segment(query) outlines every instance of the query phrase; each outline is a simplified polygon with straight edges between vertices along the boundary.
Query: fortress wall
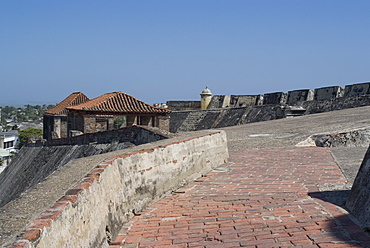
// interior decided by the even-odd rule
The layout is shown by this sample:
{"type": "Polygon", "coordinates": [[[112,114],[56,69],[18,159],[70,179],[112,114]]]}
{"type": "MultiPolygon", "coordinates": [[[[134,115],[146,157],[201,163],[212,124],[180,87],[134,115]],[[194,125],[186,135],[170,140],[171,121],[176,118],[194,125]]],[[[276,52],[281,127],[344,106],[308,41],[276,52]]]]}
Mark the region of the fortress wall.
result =
{"type": "Polygon", "coordinates": [[[224,95],[217,95],[213,96],[210,103],[208,107],[208,109],[223,108],[231,107],[230,106],[230,96],[224,95]]]}
{"type": "Polygon", "coordinates": [[[310,101],[314,99],[314,92],[311,90],[307,89],[305,90],[298,90],[290,91],[288,92],[287,103],[289,105],[293,105],[299,102],[308,101],[310,101]]]}
{"type": "Polygon", "coordinates": [[[315,89],[314,94],[314,100],[328,100],[336,98],[343,97],[344,93],[344,89],[342,87],[338,86],[329,86],[331,87],[326,87],[315,89]]]}
{"type": "MultiPolygon", "coordinates": [[[[133,148],[130,152],[123,150],[121,154],[110,158],[98,164],[61,196],[59,200],[35,219],[17,236],[19,240],[8,242],[15,247],[108,247],[108,241],[114,239],[125,222],[144,209],[151,203],[165,194],[174,190],[200,177],[216,167],[226,162],[228,156],[226,134],[222,131],[203,131],[194,133],[189,133],[184,136],[143,145],[145,149],[138,147],[133,148]]],[[[1,217],[8,216],[3,211],[1,217]]]]}
{"type": "Polygon", "coordinates": [[[58,145],[82,144],[99,143],[110,143],[114,141],[119,142],[131,142],[135,144],[142,144],[151,142],[166,138],[167,138],[166,134],[160,130],[155,128],[151,128],[147,126],[132,126],[113,130],[92,133],[88,133],[72,137],[57,139],[48,140],[47,145],[51,146],[58,145]]]}
{"type": "Polygon", "coordinates": [[[171,132],[183,132],[239,125],[254,122],[270,120],[281,118],[288,116],[298,116],[304,114],[312,114],[370,105],[370,83],[359,83],[361,84],[346,85],[345,90],[339,86],[334,86],[319,88],[313,91],[309,89],[289,91],[288,93],[280,92],[270,93],[263,95],[232,95],[229,97],[222,95],[215,95],[212,99],[208,110],[199,110],[176,112],[171,112],[170,129],[171,132]]]}
{"type": "Polygon", "coordinates": [[[247,123],[277,119],[285,117],[285,113],[280,104],[276,105],[249,106],[240,108],[227,108],[212,110],[187,111],[179,112],[171,112],[171,119],[170,128],[171,132],[184,132],[201,130],[213,128],[218,128],[230,126],[246,124],[247,123]]]}
{"type": "Polygon", "coordinates": [[[257,105],[258,96],[256,95],[231,95],[230,98],[230,107],[243,107],[257,105]]]}
{"type": "Polygon", "coordinates": [[[344,97],[355,97],[363,95],[370,94],[370,83],[362,83],[358,84],[348,85],[345,86],[344,97]]]}
{"type": "Polygon", "coordinates": [[[199,109],[201,108],[201,104],[200,101],[167,101],[166,104],[170,110],[175,111],[188,110],[199,109]]]}
{"type": "Polygon", "coordinates": [[[55,146],[50,147],[46,146],[40,147],[23,147],[16,156],[0,175],[0,207],[17,198],[26,190],[44,180],[55,171],[63,166],[73,159],[90,156],[123,149],[134,146],[134,145],[128,142],[122,143],[95,144],[85,145],[77,145],[55,146]]]}
{"type": "Polygon", "coordinates": [[[299,105],[306,109],[305,114],[312,114],[325,112],[344,109],[351,108],[366,106],[370,106],[370,94],[366,95],[363,95],[355,97],[346,97],[334,98],[326,100],[319,100],[307,101],[300,104],[299,105]]]}
{"type": "Polygon", "coordinates": [[[346,206],[350,211],[365,227],[370,228],[370,196],[369,198],[370,192],[370,146],[369,146],[359,170],[354,182],[349,196],[346,202],[346,206]]]}
{"type": "Polygon", "coordinates": [[[274,92],[276,93],[272,93],[264,94],[263,103],[264,105],[269,104],[285,104],[287,99],[287,93],[281,92],[274,92]]]}
{"type": "Polygon", "coordinates": [[[136,126],[103,132],[84,134],[79,136],[63,139],[51,140],[48,146],[30,147],[23,147],[11,162],[0,175],[0,207],[9,202],[17,198],[24,191],[42,181],[53,172],[66,164],[73,159],[95,155],[123,149],[137,145],[148,143],[164,139],[170,137],[162,131],[153,128],[136,126]]]}

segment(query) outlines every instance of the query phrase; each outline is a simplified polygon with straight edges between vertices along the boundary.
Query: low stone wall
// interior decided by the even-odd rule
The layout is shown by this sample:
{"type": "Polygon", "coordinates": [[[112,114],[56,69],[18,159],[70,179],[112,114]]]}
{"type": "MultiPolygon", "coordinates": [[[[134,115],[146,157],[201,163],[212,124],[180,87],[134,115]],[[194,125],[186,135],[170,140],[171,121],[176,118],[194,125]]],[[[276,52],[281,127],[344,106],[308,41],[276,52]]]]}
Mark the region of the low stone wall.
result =
{"type": "Polygon", "coordinates": [[[169,137],[168,132],[163,131],[157,128],[153,128],[146,126],[132,126],[113,130],[92,133],[88,133],[72,137],[57,139],[48,140],[47,145],[70,145],[96,143],[110,143],[114,141],[119,142],[130,142],[136,145],[147,143],[167,138],[169,137]]]}
{"type": "MultiPolygon", "coordinates": [[[[226,134],[222,131],[210,131],[188,133],[180,137],[160,141],[133,148],[128,152],[123,150],[121,154],[108,159],[98,164],[63,195],[50,208],[46,210],[27,226],[18,236],[18,241],[7,242],[14,247],[107,247],[109,241],[116,236],[124,223],[148,206],[151,202],[207,173],[212,169],[224,163],[228,157],[226,134]]],[[[7,215],[2,211],[2,218],[7,215]]]]}
{"type": "Polygon", "coordinates": [[[370,196],[369,198],[370,192],[370,146],[366,153],[363,161],[361,165],[358,173],[356,177],[349,196],[346,202],[346,206],[350,211],[365,227],[370,228],[370,196]]]}

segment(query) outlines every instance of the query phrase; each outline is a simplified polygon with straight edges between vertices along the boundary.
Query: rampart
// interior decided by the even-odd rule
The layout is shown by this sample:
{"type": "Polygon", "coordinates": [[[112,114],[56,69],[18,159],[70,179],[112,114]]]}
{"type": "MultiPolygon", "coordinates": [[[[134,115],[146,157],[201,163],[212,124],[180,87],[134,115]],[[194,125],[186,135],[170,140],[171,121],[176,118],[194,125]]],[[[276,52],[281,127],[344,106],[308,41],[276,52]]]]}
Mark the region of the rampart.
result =
{"type": "Polygon", "coordinates": [[[203,175],[226,161],[228,157],[226,134],[222,131],[215,131],[211,130],[184,134],[170,139],[162,140],[114,152],[73,160],[68,163],[42,182],[15,201],[9,203],[2,208],[0,214],[2,229],[1,239],[3,246],[26,247],[107,247],[110,240],[114,239],[123,224],[154,201],[203,175]],[[17,229],[22,231],[17,234],[17,229]]]}
{"type": "Polygon", "coordinates": [[[124,142],[130,142],[136,145],[144,144],[163,139],[167,138],[171,136],[168,132],[161,130],[157,128],[153,128],[148,126],[132,126],[113,130],[91,133],[87,133],[80,135],[72,137],[58,139],[54,139],[48,140],[46,144],[49,146],[62,145],[89,144],[94,143],[101,144],[115,142],[121,143],[124,142]]]}
{"type": "Polygon", "coordinates": [[[90,133],[68,138],[52,140],[42,146],[40,142],[30,145],[35,147],[23,147],[16,156],[0,175],[0,207],[9,202],[15,199],[24,191],[42,181],[56,170],[74,159],[100,154],[123,149],[133,146],[152,142],[170,137],[167,133],[154,128],[138,126],[131,127],[108,131],[95,133],[90,133]]]}
{"type": "Polygon", "coordinates": [[[283,118],[293,116],[318,113],[370,105],[370,83],[362,83],[360,84],[347,85],[344,90],[341,86],[334,86],[319,88],[313,91],[308,89],[290,91],[287,93],[281,92],[269,93],[262,95],[234,95],[230,96],[218,95],[214,95],[207,110],[175,111],[171,112],[170,127],[170,132],[180,132],[200,130],[245,124],[249,123],[283,118]]]}

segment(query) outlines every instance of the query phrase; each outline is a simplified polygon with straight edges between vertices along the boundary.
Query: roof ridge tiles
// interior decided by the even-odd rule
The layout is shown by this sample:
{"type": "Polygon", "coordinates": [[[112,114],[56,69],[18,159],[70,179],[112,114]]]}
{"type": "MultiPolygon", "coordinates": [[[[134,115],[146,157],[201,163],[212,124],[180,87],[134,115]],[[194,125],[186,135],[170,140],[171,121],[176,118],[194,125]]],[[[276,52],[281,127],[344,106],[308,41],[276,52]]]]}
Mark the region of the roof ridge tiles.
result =
{"type": "Polygon", "coordinates": [[[108,112],[113,112],[125,114],[129,113],[142,114],[167,114],[171,112],[170,110],[161,108],[155,107],[140,100],[128,94],[118,91],[120,92],[113,92],[104,94],[89,101],[76,105],[67,107],[68,110],[77,111],[83,111],[108,112]]]}
{"type": "Polygon", "coordinates": [[[77,105],[90,100],[86,95],[81,92],[75,92],[71,94],[66,98],[58,104],[53,108],[46,111],[44,112],[47,114],[63,115],[67,113],[67,107],[77,105]]]}

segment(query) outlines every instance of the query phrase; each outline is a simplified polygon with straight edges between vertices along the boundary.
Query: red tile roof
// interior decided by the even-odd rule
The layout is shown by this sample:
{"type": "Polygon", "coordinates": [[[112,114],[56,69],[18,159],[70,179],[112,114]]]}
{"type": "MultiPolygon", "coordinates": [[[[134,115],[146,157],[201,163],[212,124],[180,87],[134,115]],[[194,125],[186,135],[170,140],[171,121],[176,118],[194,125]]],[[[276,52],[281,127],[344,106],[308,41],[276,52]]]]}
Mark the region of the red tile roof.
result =
{"type": "Polygon", "coordinates": [[[103,114],[115,114],[113,113],[122,114],[156,114],[160,115],[172,113],[167,109],[155,107],[137,99],[127,94],[120,92],[111,92],[113,93],[108,93],[93,99],[89,101],[75,106],[70,106],[66,108],[69,110],[80,111],[95,112],[99,112],[103,114]]]}
{"type": "Polygon", "coordinates": [[[67,114],[67,107],[77,105],[86,102],[90,100],[87,96],[80,92],[75,92],[70,95],[61,102],[58,104],[53,108],[46,111],[44,112],[47,114],[51,114],[60,115],[67,114]]]}

